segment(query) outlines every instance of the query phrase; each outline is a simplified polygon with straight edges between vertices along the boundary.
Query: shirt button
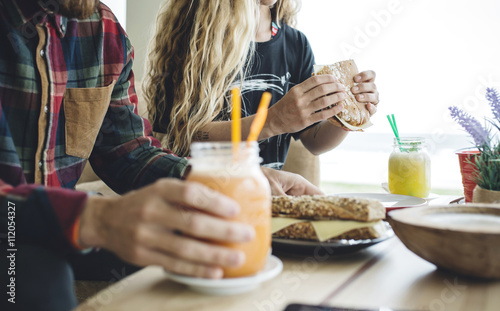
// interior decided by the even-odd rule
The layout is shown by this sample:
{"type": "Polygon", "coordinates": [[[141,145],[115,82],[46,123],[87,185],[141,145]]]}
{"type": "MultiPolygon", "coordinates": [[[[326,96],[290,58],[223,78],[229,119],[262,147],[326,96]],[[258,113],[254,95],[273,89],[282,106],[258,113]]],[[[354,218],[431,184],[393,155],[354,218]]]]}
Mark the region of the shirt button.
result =
{"type": "Polygon", "coordinates": [[[38,166],[40,169],[44,166],[43,165],[42,161],[39,161],[38,166]]]}
{"type": "Polygon", "coordinates": [[[44,50],[40,50],[40,55],[42,58],[46,55],[45,54],[44,50]]]}
{"type": "Polygon", "coordinates": [[[44,107],[44,111],[47,115],[49,108],[48,110],[48,106],[46,106],[44,107]]]}

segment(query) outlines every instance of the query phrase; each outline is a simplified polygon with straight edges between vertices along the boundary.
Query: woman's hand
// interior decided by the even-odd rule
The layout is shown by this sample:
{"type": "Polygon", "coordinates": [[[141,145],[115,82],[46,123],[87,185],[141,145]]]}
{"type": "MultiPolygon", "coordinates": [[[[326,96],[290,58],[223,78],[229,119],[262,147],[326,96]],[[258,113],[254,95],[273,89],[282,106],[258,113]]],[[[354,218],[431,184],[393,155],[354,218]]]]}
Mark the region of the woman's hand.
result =
{"type": "Polygon", "coordinates": [[[265,167],[261,167],[262,171],[270,183],[272,194],[280,196],[283,195],[293,195],[295,196],[306,195],[323,194],[321,190],[308,181],[303,177],[297,174],[292,173],[273,169],[265,167]]]}
{"type": "Polygon", "coordinates": [[[375,81],[376,73],[370,70],[368,71],[364,71],[354,76],[354,82],[359,83],[350,90],[356,98],[358,102],[363,102],[367,103],[366,106],[371,115],[375,114],[377,110],[377,106],[379,102],[379,93],[376,86],[374,82],[375,81]]]}
{"type": "Polygon", "coordinates": [[[269,110],[263,137],[270,137],[285,133],[292,133],[297,132],[317,122],[327,119],[341,112],[344,106],[336,104],[346,98],[345,87],[332,75],[321,75],[311,77],[302,83],[293,87],[289,91],[282,99],[272,106],[269,110]],[[336,105],[330,108],[328,107],[336,105]]]}

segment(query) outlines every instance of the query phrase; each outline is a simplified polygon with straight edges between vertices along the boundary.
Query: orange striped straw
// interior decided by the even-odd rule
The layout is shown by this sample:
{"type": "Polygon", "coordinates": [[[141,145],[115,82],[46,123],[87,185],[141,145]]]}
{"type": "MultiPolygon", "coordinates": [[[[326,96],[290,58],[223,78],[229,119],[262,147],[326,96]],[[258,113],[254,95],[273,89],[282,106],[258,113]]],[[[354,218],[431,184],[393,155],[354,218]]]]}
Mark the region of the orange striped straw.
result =
{"type": "Polygon", "coordinates": [[[240,89],[236,87],[231,90],[231,101],[232,105],[231,118],[232,122],[231,123],[231,138],[233,149],[233,156],[237,158],[240,142],[241,144],[241,98],[240,89]]]}
{"type": "Polygon", "coordinates": [[[267,117],[268,109],[272,96],[270,92],[263,92],[260,103],[255,117],[251,125],[249,135],[247,139],[247,145],[252,141],[257,141],[258,137],[264,126],[267,117]]]}

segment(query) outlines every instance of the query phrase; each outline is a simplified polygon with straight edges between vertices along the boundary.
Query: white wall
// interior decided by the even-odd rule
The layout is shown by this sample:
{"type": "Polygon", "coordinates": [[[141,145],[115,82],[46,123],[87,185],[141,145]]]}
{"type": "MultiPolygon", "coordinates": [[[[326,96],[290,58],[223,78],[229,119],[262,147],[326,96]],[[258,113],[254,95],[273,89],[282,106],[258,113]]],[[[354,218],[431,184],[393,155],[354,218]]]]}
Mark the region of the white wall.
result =
{"type": "Polygon", "coordinates": [[[151,36],[151,32],[159,7],[163,0],[147,0],[143,1],[133,0],[103,0],[102,2],[111,8],[122,26],[127,32],[135,51],[134,66],[134,71],[136,83],[136,88],[139,89],[144,73],[144,67],[147,51],[147,47],[151,36]]]}
{"type": "Polygon", "coordinates": [[[151,37],[152,28],[154,25],[155,20],[159,7],[163,0],[147,0],[143,1],[133,0],[127,0],[127,32],[135,49],[134,71],[136,82],[136,88],[140,87],[138,83],[143,80],[142,79],[144,75],[144,67],[147,51],[148,44],[151,37]]]}

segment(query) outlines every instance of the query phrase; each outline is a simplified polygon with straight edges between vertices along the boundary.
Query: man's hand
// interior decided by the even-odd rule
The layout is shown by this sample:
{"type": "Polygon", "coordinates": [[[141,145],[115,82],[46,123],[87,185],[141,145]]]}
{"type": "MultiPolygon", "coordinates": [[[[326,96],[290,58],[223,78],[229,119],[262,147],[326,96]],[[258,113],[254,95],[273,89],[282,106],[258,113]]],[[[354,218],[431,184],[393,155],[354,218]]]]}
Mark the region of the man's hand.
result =
{"type": "Polygon", "coordinates": [[[261,167],[264,174],[268,180],[271,186],[271,190],[273,195],[292,195],[296,196],[301,195],[306,195],[323,194],[319,189],[304,178],[300,175],[288,172],[271,169],[272,168],[261,167]]]}
{"type": "Polygon", "coordinates": [[[239,205],[229,198],[215,192],[200,184],[180,181],[173,179],[162,179],[152,185],[117,198],[102,197],[94,196],[89,198],[81,217],[80,230],[81,245],[105,248],[115,253],[124,260],[140,266],[159,265],[172,272],[192,276],[210,278],[221,278],[223,274],[222,267],[235,267],[243,264],[245,257],[243,252],[205,242],[209,240],[221,242],[248,242],[256,236],[252,226],[227,220],[239,213],[239,205]]]}
{"type": "Polygon", "coordinates": [[[377,106],[379,102],[379,93],[376,86],[374,82],[376,76],[375,72],[370,70],[371,71],[364,71],[354,76],[354,82],[359,84],[351,89],[353,94],[359,102],[367,102],[366,106],[371,116],[377,112],[377,106]]]}
{"type": "Polygon", "coordinates": [[[297,132],[317,122],[328,119],[343,110],[343,105],[335,105],[346,98],[345,87],[332,75],[318,75],[310,78],[290,89],[286,95],[269,109],[264,131],[270,131],[270,133],[262,133],[266,137],[274,136],[285,133],[292,133],[297,132]],[[328,108],[333,105],[334,107],[328,108]]]}

